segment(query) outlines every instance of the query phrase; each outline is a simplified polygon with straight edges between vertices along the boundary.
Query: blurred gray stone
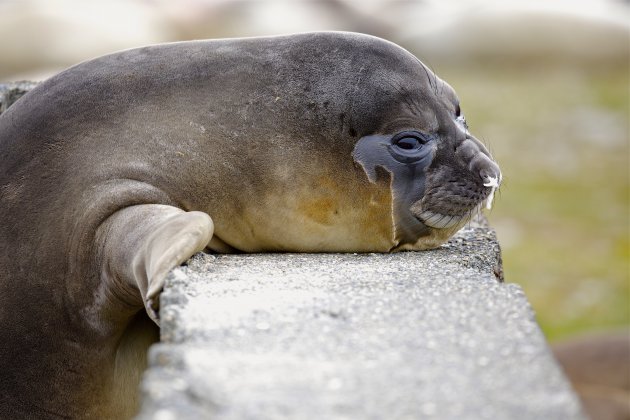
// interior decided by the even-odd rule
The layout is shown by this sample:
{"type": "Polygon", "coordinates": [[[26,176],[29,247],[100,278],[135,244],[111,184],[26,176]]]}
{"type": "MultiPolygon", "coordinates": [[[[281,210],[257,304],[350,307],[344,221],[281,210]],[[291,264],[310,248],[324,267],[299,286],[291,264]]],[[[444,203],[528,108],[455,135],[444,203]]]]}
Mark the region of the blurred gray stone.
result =
{"type": "Polygon", "coordinates": [[[29,91],[34,88],[37,84],[36,82],[21,81],[19,82],[15,82],[3,84],[0,84],[0,114],[7,110],[9,106],[10,106],[22,96],[29,91]]]}
{"type": "Polygon", "coordinates": [[[521,288],[496,281],[501,272],[500,250],[492,229],[479,223],[464,229],[446,245],[435,251],[388,254],[252,254],[216,256],[200,254],[170,273],[161,301],[162,342],[151,348],[149,368],[142,383],[143,403],[138,419],[420,419],[583,419],[577,399],[553,358],[521,288]]]}

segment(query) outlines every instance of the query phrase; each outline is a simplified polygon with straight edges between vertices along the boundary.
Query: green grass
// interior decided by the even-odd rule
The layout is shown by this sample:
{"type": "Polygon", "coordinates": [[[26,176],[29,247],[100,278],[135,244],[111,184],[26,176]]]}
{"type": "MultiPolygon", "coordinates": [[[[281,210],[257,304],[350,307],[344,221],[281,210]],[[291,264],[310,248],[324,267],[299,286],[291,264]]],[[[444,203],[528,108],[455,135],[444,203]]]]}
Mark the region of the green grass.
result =
{"type": "Polygon", "coordinates": [[[511,65],[490,69],[473,65],[437,68],[438,74],[450,83],[458,92],[472,132],[487,143],[504,171],[505,181],[488,218],[497,230],[503,249],[506,281],[520,284],[524,289],[548,338],[554,339],[575,333],[630,324],[630,164],[629,130],[630,101],[629,70],[627,65],[593,68],[557,63],[546,67],[528,68],[511,65]]]}

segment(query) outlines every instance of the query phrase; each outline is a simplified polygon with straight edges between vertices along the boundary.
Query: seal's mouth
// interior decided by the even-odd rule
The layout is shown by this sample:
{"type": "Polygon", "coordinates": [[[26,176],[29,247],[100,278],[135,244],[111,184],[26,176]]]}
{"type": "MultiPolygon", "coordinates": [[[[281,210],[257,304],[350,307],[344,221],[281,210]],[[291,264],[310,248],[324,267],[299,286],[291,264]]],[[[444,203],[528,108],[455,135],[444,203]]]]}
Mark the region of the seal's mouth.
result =
{"type": "Polygon", "coordinates": [[[424,211],[416,218],[429,227],[439,229],[445,229],[450,228],[466,222],[473,217],[472,216],[480,211],[481,206],[479,205],[465,214],[459,215],[447,215],[430,211],[424,211]]]}
{"type": "MultiPolygon", "coordinates": [[[[501,175],[496,176],[487,176],[483,181],[483,187],[486,188],[480,201],[473,203],[469,202],[468,209],[462,209],[460,202],[456,214],[436,210],[424,209],[414,215],[420,222],[429,227],[437,229],[449,229],[465,223],[481,211],[483,206],[487,209],[491,209],[495,192],[499,186],[501,181],[501,175]]],[[[443,202],[442,208],[445,207],[443,202]]]]}

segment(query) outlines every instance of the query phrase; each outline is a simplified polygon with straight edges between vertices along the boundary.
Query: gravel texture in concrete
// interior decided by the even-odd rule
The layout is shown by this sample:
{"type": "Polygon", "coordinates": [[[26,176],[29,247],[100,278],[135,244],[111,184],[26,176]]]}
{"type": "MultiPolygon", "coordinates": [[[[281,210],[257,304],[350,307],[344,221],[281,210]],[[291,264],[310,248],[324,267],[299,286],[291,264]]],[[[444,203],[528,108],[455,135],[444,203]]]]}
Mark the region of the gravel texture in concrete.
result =
{"type": "Polygon", "coordinates": [[[497,281],[501,273],[500,252],[493,231],[482,223],[464,229],[446,245],[435,251],[388,254],[260,254],[216,256],[198,253],[186,266],[172,270],[161,298],[161,342],[150,349],[150,365],[142,385],[143,401],[139,419],[456,419],[583,419],[576,397],[553,359],[524,294],[518,286],[497,281]]]}

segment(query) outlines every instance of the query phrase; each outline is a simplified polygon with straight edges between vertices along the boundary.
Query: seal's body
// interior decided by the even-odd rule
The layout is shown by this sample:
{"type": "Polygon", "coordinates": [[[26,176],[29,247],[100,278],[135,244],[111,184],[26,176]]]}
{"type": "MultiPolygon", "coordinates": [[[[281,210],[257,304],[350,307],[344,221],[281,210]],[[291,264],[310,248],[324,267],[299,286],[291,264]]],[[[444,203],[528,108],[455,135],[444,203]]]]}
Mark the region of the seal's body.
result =
{"type": "Polygon", "coordinates": [[[0,418],[126,417],[133,414],[138,377],[147,345],[156,337],[142,308],[155,320],[159,296],[166,272],[206,247],[218,252],[299,251],[377,251],[433,248],[446,240],[486,201],[500,181],[500,171],[484,147],[467,132],[454,92],[408,52],[386,41],[363,35],[343,33],[317,33],[292,36],[178,43],[129,50],[82,63],[40,84],[0,117],[0,418]]]}

